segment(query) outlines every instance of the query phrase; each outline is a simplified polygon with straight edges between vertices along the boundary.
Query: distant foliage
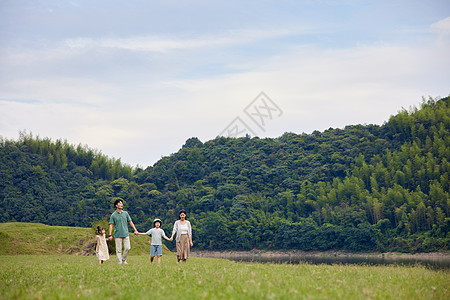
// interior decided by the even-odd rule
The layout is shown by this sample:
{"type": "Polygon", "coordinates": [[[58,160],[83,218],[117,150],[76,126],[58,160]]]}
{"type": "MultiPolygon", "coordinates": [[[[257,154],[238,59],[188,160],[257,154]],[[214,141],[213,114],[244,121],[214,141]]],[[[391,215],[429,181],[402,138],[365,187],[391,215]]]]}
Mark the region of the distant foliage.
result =
{"type": "Polygon", "coordinates": [[[58,140],[54,142],[47,138],[43,139],[22,132],[18,141],[12,141],[0,139],[0,203],[5,209],[0,212],[0,221],[38,222],[51,225],[88,226],[93,220],[100,219],[110,212],[110,206],[112,190],[109,192],[108,184],[118,179],[123,180],[131,179],[135,171],[132,167],[122,164],[120,160],[110,159],[106,156],[85,146],[76,146],[70,145],[65,141],[58,140]]]}
{"type": "Polygon", "coordinates": [[[61,141],[54,142],[23,133],[18,141],[1,140],[0,151],[1,181],[0,185],[1,221],[40,222],[53,225],[87,226],[112,212],[112,201],[116,196],[125,199],[125,209],[129,211],[139,230],[147,230],[152,227],[152,219],[159,216],[163,221],[162,228],[169,232],[180,208],[186,209],[193,228],[195,245],[201,249],[285,249],[318,250],[343,249],[353,251],[385,251],[392,250],[408,252],[450,250],[450,199],[449,195],[450,127],[449,98],[435,100],[431,98],[422,102],[419,108],[404,109],[381,125],[358,125],[307,134],[286,133],[278,138],[218,138],[203,143],[196,138],[188,139],[179,151],[158,161],[155,165],[144,170],[132,168],[81,145],[76,147],[61,141]]]}

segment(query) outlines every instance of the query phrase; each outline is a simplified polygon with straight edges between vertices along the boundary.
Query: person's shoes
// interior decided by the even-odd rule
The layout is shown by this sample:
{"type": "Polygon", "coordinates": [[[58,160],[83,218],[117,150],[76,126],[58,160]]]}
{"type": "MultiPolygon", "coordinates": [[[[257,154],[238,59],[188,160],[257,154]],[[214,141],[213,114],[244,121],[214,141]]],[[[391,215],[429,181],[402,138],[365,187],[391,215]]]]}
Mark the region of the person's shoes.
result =
{"type": "Polygon", "coordinates": [[[128,264],[127,261],[123,261],[122,264],[128,264]]]}
{"type": "Polygon", "coordinates": [[[118,264],[122,264],[122,262],[118,262],[118,264]]]}

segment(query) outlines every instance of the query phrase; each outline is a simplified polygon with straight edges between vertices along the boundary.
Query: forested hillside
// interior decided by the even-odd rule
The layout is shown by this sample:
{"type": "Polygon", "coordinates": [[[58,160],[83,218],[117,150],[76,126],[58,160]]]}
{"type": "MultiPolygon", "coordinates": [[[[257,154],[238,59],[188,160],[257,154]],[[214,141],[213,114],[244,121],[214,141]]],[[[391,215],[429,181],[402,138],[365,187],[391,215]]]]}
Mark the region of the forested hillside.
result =
{"type": "Polygon", "coordinates": [[[18,141],[0,140],[0,206],[0,222],[39,222],[51,225],[90,226],[93,221],[103,218],[113,211],[112,203],[116,197],[121,197],[139,230],[148,230],[154,217],[163,219],[163,229],[170,231],[179,209],[185,208],[193,226],[195,246],[202,249],[281,249],[318,250],[341,249],[353,251],[427,251],[450,250],[450,199],[449,195],[450,143],[450,116],[447,98],[439,100],[424,100],[419,107],[401,111],[382,125],[357,125],[306,134],[286,133],[278,138],[218,138],[203,143],[196,138],[189,139],[178,152],[163,158],[153,166],[143,170],[125,165],[85,146],[74,146],[62,141],[55,142],[23,133],[18,141]]]}

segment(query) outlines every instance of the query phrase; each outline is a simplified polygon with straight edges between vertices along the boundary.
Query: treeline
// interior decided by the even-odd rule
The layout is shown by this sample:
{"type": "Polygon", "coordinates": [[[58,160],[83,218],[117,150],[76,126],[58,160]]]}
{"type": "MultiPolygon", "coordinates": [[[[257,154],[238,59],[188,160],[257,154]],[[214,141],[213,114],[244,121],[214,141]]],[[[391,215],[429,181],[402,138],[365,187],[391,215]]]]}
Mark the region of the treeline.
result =
{"type": "MultiPolygon", "coordinates": [[[[131,178],[134,171],[132,167],[121,163],[120,159],[109,158],[98,151],[92,149],[85,145],[80,144],[76,146],[70,144],[65,140],[57,140],[53,142],[48,138],[42,139],[38,137],[33,137],[32,133],[20,132],[17,144],[26,146],[32,154],[39,154],[44,160],[49,168],[53,168],[59,170],[63,170],[68,167],[69,162],[76,166],[83,167],[87,170],[92,173],[94,179],[113,180],[122,177],[127,179],[131,178]]],[[[6,140],[4,144],[9,143],[6,140]]]]}
{"type": "Polygon", "coordinates": [[[189,139],[178,152],[159,160],[155,165],[144,170],[123,165],[119,160],[110,159],[98,152],[82,146],[73,146],[61,141],[54,142],[23,134],[18,141],[1,141],[0,151],[1,177],[0,190],[1,222],[17,221],[40,222],[53,225],[86,226],[112,212],[112,202],[117,196],[125,199],[125,206],[140,230],[151,228],[153,217],[163,219],[163,229],[170,230],[180,208],[188,209],[188,217],[193,226],[195,245],[201,249],[280,249],[319,250],[342,249],[354,251],[433,251],[450,249],[450,202],[449,191],[450,129],[449,98],[434,100],[430,98],[422,102],[419,108],[404,109],[381,125],[359,125],[304,134],[287,133],[274,139],[220,137],[203,143],[196,138],[189,139]]]}
{"type": "Polygon", "coordinates": [[[102,217],[110,212],[110,200],[103,191],[115,179],[120,178],[124,180],[131,179],[136,169],[124,164],[119,160],[111,159],[97,151],[81,145],[75,146],[61,140],[53,141],[47,138],[42,139],[22,131],[18,141],[11,141],[0,137],[0,205],[5,208],[0,212],[0,222],[18,221],[23,222],[38,222],[50,225],[87,226],[94,220],[102,217]]]}

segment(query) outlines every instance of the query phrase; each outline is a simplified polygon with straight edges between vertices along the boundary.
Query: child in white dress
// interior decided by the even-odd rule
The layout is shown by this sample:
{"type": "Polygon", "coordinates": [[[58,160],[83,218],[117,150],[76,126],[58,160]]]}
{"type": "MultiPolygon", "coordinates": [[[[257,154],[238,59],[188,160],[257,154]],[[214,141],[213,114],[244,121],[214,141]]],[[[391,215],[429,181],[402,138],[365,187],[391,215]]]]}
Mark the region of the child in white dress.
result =
{"type": "Polygon", "coordinates": [[[100,226],[97,227],[98,235],[95,237],[97,238],[96,253],[98,259],[100,264],[109,259],[109,252],[106,239],[105,236],[106,233],[104,228],[100,226]]]}

